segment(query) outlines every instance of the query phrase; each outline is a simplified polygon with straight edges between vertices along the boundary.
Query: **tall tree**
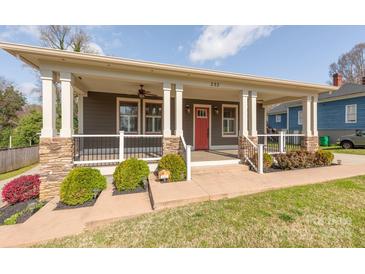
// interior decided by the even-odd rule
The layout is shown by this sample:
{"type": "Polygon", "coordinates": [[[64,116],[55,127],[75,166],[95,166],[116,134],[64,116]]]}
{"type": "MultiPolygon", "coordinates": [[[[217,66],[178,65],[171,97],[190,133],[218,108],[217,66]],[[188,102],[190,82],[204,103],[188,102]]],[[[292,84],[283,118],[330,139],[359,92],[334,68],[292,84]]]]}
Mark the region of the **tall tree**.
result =
{"type": "Polygon", "coordinates": [[[91,36],[86,32],[78,27],[73,26],[55,25],[49,25],[40,27],[40,37],[41,41],[44,46],[58,49],[63,50],[72,50],[76,52],[92,53],[97,54],[101,53],[91,46],[91,36]]]}
{"type": "Polygon", "coordinates": [[[349,83],[355,83],[362,84],[362,79],[365,75],[365,43],[361,43],[354,46],[350,51],[343,54],[339,57],[337,62],[331,64],[329,68],[329,72],[330,78],[335,73],[340,73],[343,77],[343,81],[349,83]]]}
{"type": "Polygon", "coordinates": [[[12,84],[4,80],[0,80],[0,129],[7,127],[14,127],[17,123],[18,118],[17,116],[17,112],[20,111],[26,102],[25,98],[20,91],[15,88],[12,84]]]}

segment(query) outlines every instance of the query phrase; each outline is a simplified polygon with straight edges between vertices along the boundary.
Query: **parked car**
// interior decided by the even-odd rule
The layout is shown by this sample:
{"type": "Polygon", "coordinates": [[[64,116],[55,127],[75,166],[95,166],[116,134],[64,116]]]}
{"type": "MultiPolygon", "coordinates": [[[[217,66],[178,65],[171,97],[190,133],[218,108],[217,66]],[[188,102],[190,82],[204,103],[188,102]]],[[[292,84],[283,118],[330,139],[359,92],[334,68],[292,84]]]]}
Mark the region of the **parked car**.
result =
{"type": "Polygon", "coordinates": [[[347,149],[362,147],[365,147],[365,131],[361,130],[356,130],[355,134],[342,136],[339,139],[338,137],[336,144],[342,146],[342,148],[347,149]]]}

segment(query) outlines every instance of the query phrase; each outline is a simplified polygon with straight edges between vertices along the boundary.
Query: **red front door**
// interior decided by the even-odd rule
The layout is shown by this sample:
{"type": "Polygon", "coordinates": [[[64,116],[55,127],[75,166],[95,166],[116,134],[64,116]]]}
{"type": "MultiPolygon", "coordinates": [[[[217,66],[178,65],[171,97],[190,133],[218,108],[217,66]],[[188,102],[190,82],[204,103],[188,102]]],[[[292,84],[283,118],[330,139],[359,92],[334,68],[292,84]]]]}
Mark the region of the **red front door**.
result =
{"type": "Polygon", "coordinates": [[[209,149],[209,108],[202,107],[198,107],[196,108],[195,109],[195,150],[205,150],[209,149]]]}

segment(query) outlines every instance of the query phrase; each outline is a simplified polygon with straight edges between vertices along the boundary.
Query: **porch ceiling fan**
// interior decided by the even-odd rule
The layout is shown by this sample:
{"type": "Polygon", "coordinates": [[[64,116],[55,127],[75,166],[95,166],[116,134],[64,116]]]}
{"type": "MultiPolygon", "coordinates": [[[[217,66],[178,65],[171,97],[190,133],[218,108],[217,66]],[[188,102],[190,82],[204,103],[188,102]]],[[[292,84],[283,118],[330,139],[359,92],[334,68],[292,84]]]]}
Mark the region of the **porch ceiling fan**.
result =
{"type": "Polygon", "coordinates": [[[157,96],[155,95],[150,91],[148,91],[143,88],[145,86],[141,84],[139,89],[138,92],[138,96],[140,99],[144,99],[147,96],[157,96]]]}

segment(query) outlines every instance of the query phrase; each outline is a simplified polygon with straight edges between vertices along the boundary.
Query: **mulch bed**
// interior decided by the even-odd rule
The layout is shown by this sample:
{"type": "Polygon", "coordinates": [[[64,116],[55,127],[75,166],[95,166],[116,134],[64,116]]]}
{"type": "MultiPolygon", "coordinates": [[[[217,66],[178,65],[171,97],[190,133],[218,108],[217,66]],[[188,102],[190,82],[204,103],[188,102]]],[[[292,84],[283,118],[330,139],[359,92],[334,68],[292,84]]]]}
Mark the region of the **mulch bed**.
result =
{"type": "Polygon", "coordinates": [[[264,173],[269,173],[285,171],[296,170],[309,169],[313,169],[327,167],[334,166],[338,166],[338,164],[335,164],[333,163],[329,166],[320,166],[314,167],[302,168],[286,169],[282,169],[278,167],[274,167],[276,166],[266,169],[264,169],[264,173]]]}
{"type": "Polygon", "coordinates": [[[114,188],[113,191],[112,196],[121,195],[131,194],[136,193],[142,193],[147,191],[148,189],[148,182],[147,180],[144,184],[144,186],[141,186],[133,190],[130,190],[118,191],[114,184],[114,188]]]}
{"type": "Polygon", "coordinates": [[[57,204],[56,208],[53,210],[59,210],[72,209],[88,207],[92,207],[96,202],[101,192],[99,192],[94,199],[88,201],[82,204],[78,205],[67,205],[60,201],[57,204]]]}
{"type": "MultiPolygon", "coordinates": [[[[13,205],[7,205],[1,208],[0,209],[0,225],[3,225],[4,221],[15,214],[22,211],[31,206],[39,203],[39,199],[34,199],[26,201],[17,203],[13,205]]],[[[22,223],[26,221],[28,219],[35,213],[40,209],[36,209],[38,210],[28,210],[18,218],[16,223],[22,223]]]]}

